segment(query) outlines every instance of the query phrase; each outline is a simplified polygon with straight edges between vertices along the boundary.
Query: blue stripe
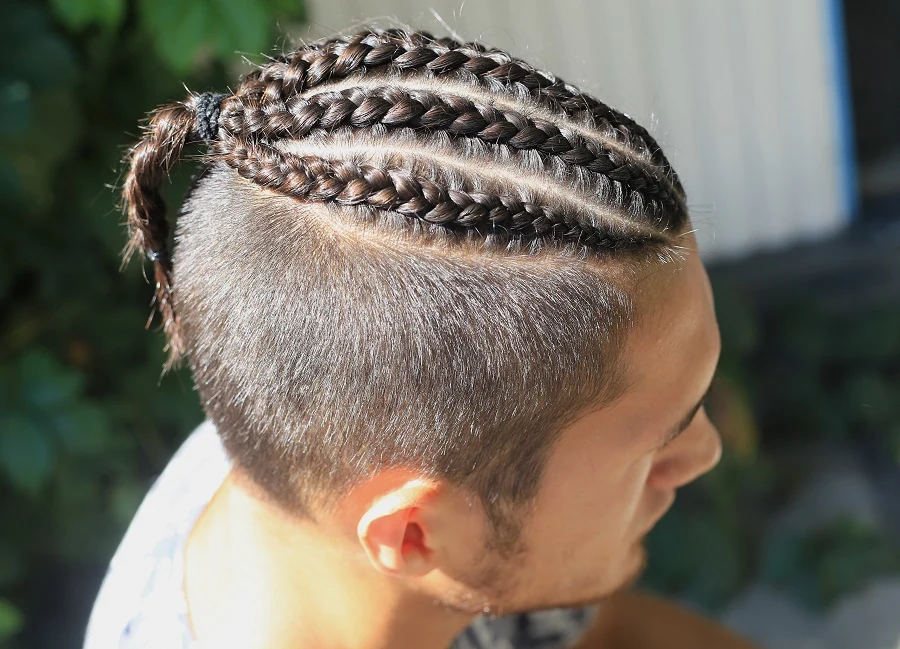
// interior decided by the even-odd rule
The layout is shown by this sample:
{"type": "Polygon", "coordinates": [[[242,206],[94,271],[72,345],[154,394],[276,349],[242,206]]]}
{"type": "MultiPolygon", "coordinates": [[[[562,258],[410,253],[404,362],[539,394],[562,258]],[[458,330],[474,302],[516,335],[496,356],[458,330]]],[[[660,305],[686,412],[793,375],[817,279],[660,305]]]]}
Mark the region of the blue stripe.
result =
{"type": "Polygon", "coordinates": [[[832,47],[826,49],[830,56],[830,65],[832,72],[834,99],[837,112],[837,119],[839,156],[838,163],[841,167],[841,202],[848,222],[856,219],[859,211],[859,194],[854,139],[852,100],[849,78],[849,64],[843,15],[843,0],[825,0],[826,28],[826,35],[832,47]]]}

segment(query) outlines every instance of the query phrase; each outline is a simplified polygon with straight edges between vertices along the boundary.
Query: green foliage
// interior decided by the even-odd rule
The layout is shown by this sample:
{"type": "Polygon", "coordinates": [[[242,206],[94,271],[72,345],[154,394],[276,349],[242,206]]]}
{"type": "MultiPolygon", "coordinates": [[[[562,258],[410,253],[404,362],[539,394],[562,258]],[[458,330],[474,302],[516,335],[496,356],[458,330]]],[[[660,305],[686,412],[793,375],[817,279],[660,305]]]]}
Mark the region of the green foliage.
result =
{"type": "Polygon", "coordinates": [[[848,313],[825,312],[814,303],[788,305],[765,314],[764,326],[769,330],[769,342],[764,353],[748,358],[745,364],[750,379],[748,388],[753,391],[763,427],[783,439],[828,438],[852,442],[862,436],[887,442],[887,433],[900,419],[900,307],[878,306],[848,313]]]}
{"type": "Polygon", "coordinates": [[[845,595],[861,588],[872,578],[883,574],[900,572],[900,552],[882,532],[850,518],[842,518],[820,530],[807,534],[785,532],[768,538],[762,552],[761,567],[763,578],[769,583],[790,593],[810,608],[824,609],[845,595]]]}
{"type": "Polygon", "coordinates": [[[708,611],[716,611],[736,594],[746,579],[747,568],[742,538],[737,529],[704,512],[691,512],[679,507],[663,518],[647,539],[649,562],[643,579],[645,584],[655,589],[687,598],[708,611]]]}
{"type": "Polygon", "coordinates": [[[125,13],[125,0],[52,0],[51,5],[54,13],[59,20],[72,31],[81,30],[90,25],[96,24],[108,30],[114,29],[120,25],[125,13]]]}
{"type": "Polygon", "coordinates": [[[34,496],[46,485],[56,466],[56,449],[78,459],[102,453],[109,447],[111,437],[109,418],[97,402],[83,394],[84,378],[82,374],[61,364],[45,349],[35,348],[24,352],[13,366],[0,375],[0,397],[6,406],[0,417],[0,470],[13,486],[34,496]]]}
{"type": "Polygon", "coordinates": [[[160,57],[175,71],[185,73],[204,58],[212,56],[227,59],[237,52],[259,53],[268,50],[271,46],[272,12],[297,13],[297,3],[290,3],[283,0],[194,0],[187,2],[180,0],[141,0],[139,4],[141,19],[160,57]]]}
{"type": "Polygon", "coordinates": [[[717,314],[723,345],[718,372],[735,380],[743,376],[743,361],[755,351],[760,343],[759,323],[752,305],[735,293],[720,287],[714,287],[717,314]]]}
{"type": "Polygon", "coordinates": [[[24,622],[22,614],[16,606],[6,599],[0,599],[0,642],[1,642],[18,633],[22,627],[24,622]]]}
{"type": "MultiPolygon", "coordinates": [[[[159,380],[164,357],[162,332],[145,330],[153,290],[136,260],[124,274],[117,269],[126,234],[116,207],[121,154],[135,139],[141,118],[156,105],[186,96],[182,83],[199,88],[225,88],[234,78],[226,72],[240,51],[252,57],[268,53],[279,29],[303,16],[298,2],[239,0],[156,1],[120,0],[9,0],[0,23],[0,206],[6,226],[0,239],[0,521],[0,645],[15,642],[17,647],[69,647],[79,644],[90,605],[111,554],[153,477],[160,471],[179,442],[203,417],[186,370],[159,380]]],[[[178,201],[193,171],[189,168],[173,176],[172,199],[178,201]]]]}

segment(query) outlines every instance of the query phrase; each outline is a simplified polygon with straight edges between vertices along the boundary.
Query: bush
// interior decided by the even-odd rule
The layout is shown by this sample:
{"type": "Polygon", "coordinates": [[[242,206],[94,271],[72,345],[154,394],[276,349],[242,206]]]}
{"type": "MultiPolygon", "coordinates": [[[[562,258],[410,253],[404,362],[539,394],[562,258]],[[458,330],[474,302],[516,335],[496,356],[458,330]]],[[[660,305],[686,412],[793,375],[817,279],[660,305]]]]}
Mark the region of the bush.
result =
{"type": "MultiPolygon", "coordinates": [[[[86,617],[109,558],[147,487],[185,435],[203,419],[186,370],[158,381],[164,358],[162,332],[144,330],[153,294],[137,261],[124,273],[119,272],[119,254],[125,242],[124,222],[116,207],[121,154],[137,137],[139,120],[157,104],[186,96],[182,81],[195,90],[221,89],[233,81],[236,52],[269,52],[278,20],[302,20],[302,7],[294,0],[53,0],[49,2],[14,0],[5,4],[0,30],[0,200],[5,221],[0,246],[0,515],[0,645],[14,647],[71,647],[80,644],[86,617]]],[[[171,194],[176,202],[189,180],[189,173],[177,174],[171,194]]]]}

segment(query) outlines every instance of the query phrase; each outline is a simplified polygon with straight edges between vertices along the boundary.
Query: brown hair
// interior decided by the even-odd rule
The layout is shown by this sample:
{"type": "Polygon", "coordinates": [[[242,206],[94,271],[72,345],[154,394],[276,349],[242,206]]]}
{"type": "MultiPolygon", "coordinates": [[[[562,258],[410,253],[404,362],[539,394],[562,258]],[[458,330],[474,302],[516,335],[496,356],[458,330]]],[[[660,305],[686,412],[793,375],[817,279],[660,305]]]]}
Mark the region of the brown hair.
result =
{"type": "Polygon", "coordinates": [[[237,467],[287,510],[310,518],[367,476],[388,467],[407,467],[461,486],[479,498],[493,526],[495,547],[509,550],[516,541],[524,509],[536,494],[545,459],[560,431],[580,413],[609,403],[627,389],[622,345],[636,315],[629,276],[635,268],[671,258],[689,222],[684,191],[656,141],[629,117],[503,51],[418,32],[375,29],[321,41],[272,60],[243,78],[232,95],[197,95],[153,112],[145,135],[132,150],[123,196],[131,236],[124,259],[141,250],[154,262],[157,301],[168,342],[167,370],[187,356],[205,409],[237,467]],[[209,139],[204,168],[177,223],[174,260],[167,255],[167,226],[159,186],[186,143],[209,139]]]}

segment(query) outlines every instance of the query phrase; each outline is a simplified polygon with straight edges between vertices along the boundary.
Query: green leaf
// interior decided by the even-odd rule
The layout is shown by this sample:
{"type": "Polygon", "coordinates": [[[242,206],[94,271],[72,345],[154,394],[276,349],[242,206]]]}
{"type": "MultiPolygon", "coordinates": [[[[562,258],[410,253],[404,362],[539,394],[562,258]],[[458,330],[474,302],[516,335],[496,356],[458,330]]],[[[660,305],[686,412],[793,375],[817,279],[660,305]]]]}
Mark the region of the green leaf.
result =
{"type": "Polygon", "coordinates": [[[71,84],[76,75],[75,57],[70,45],[58,36],[45,10],[37,3],[5,2],[3,19],[0,23],[0,54],[4,63],[4,77],[9,76],[28,83],[35,92],[44,89],[56,89],[71,84]]]}
{"type": "Polygon", "coordinates": [[[862,586],[870,579],[881,574],[897,573],[900,568],[900,558],[897,551],[879,530],[850,518],[840,518],[820,529],[806,533],[796,532],[780,532],[766,539],[763,548],[761,560],[761,571],[764,581],[789,592],[812,608],[823,609],[862,586]]]}
{"type": "Polygon", "coordinates": [[[268,43],[271,25],[271,17],[261,3],[256,0],[212,0],[218,27],[215,31],[215,48],[218,55],[226,61],[239,52],[253,54],[260,54],[272,44],[268,43]]]}
{"type": "Polygon", "coordinates": [[[117,522],[125,526],[134,516],[143,498],[145,497],[148,490],[146,486],[129,479],[124,479],[113,485],[111,493],[111,505],[112,513],[117,522]]]}
{"type": "Polygon", "coordinates": [[[823,598],[829,604],[861,588],[872,578],[881,574],[896,573],[900,567],[900,558],[896,549],[880,530],[869,526],[851,518],[843,518],[836,521],[811,540],[818,559],[817,573],[823,598]]]}
{"type": "Polygon", "coordinates": [[[21,79],[10,79],[0,79],[0,135],[14,137],[27,132],[30,126],[32,117],[31,86],[21,79]]]}
{"type": "Polygon", "coordinates": [[[0,599],[0,641],[4,641],[19,632],[23,626],[24,622],[24,618],[21,612],[8,599],[0,599]]]}
{"type": "Polygon", "coordinates": [[[285,17],[293,20],[303,22],[306,18],[305,3],[300,0],[267,0],[266,4],[277,17],[285,17]]]}
{"type": "Polygon", "coordinates": [[[70,29],[75,30],[80,30],[93,23],[97,23],[108,29],[116,28],[122,21],[125,7],[124,0],[51,0],[51,6],[58,19],[70,29]]]}
{"type": "Polygon", "coordinates": [[[54,464],[54,456],[53,449],[43,431],[31,419],[18,415],[8,415],[0,418],[0,469],[13,485],[26,492],[36,494],[46,483],[52,472],[54,464]]]}
{"type": "Polygon", "coordinates": [[[102,410],[93,404],[80,402],[75,404],[66,411],[59,414],[53,421],[56,432],[64,449],[76,455],[90,455],[102,453],[109,443],[110,437],[110,428],[108,418],[102,410]]]}
{"type": "MultiPolygon", "coordinates": [[[[18,206],[23,202],[24,196],[22,190],[22,182],[21,178],[13,164],[4,156],[0,158],[0,204],[7,206],[18,206]]],[[[6,284],[9,283],[11,271],[6,263],[3,271],[7,273],[2,286],[0,286],[0,295],[4,294],[6,290],[6,284]]],[[[10,258],[4,257],[7,261],[10,258]]]]}
{"type": "Polygon", "coordinates": [[[210,40],[210,31],[216,17],[209,0],[192,0],[188,2],[181,0],[141,0],[140,7],[142,21],[153,41],[155,48],[163,60],[175,73],[182,74],[187,73],[195,62],[200,48],[210,40]]]}
{"type": "Polygon", "coordinates": [[[63,366],[48,352],[41,349],[26,352],[18,362],[18,376],[21,392],[27,405],[39,413],[44,413],[64,406],[75,398],[82,390],[83,378],[77,373],[63,366]]]}
{"type": "Polygon", "coordinates": [[[703,514],[687,512],[677,503],[674,508],[663,518],[646,539],[649,561],[647,569],[642,578],[643,585],[666,594],[686,597],[706,610],[715,611],[730,600],[745,580],[746,560],[737,530],[732,530],[719,519],[703,514]]]}
{"type": "Polygon", "coordinates": [[[0,543],[0,588],[5,588],[22,578],[25,572],[24,564],[22,556],[9,545],[0,543]]]}
{"type": "Polygon", "coordinates": [[[64,88],[39,92],[32,95],[32,129],[9,144],[10,157],[22,181],[23,188],[37,209],[46,208],[51,204],[59,185],[54,174],[61,162],[73,153],[82,132],[81,108],[72,92],[64,88]]]}

